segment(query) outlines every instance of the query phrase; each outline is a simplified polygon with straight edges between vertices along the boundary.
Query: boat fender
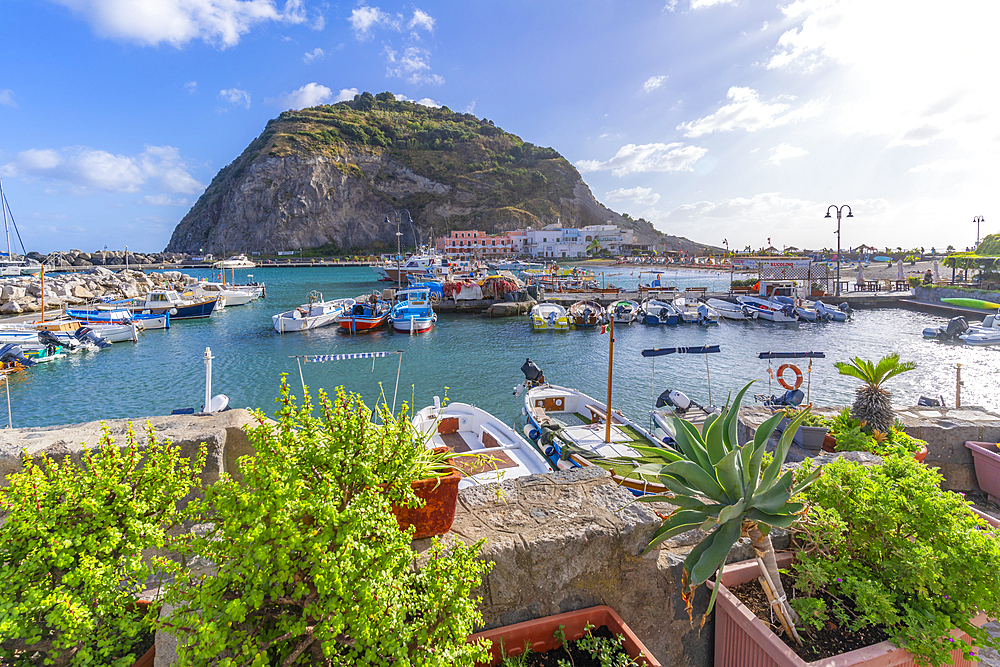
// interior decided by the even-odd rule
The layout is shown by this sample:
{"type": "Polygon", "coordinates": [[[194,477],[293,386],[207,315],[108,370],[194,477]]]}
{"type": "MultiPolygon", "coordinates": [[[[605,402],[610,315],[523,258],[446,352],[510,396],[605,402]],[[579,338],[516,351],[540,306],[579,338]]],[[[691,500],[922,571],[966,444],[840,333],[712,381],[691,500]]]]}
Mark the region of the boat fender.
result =
{"type": "Polygon", "coordinates": [[[796,390],[801,386],[803,379],[802,373],[798,367],[792,364],[783,364],[778,368],[776,379],[781,386],[788,390],[796,390]],[[795,381],[794,385],[789,384],[782,375],[787,368],[793,371],[795,375],[795,381]]]}
{"type": "Polygon", "coordinates": [[[559,459],[556,463],[557,468],[561,470],[569,470],[576,467],[572,462],[567,460],[559,459]]]}

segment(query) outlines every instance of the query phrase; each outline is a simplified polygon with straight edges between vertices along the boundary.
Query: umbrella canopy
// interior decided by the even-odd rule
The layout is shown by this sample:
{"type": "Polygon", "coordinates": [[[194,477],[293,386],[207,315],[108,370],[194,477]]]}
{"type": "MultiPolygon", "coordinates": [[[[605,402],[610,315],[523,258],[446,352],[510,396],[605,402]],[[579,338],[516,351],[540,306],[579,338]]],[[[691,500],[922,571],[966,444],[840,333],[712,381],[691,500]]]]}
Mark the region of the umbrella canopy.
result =
{"type": "Polygon", "coordinates": [[[898,260],[897,267],[897,280],[904,280],[904,272],[902,260],[898,260]]]}
{"type": "Polygon", "coordinates": [[[859,262],[856,280],[857,284],[861,284],[865,282],[864,281],[863,267],[859,262]]]}

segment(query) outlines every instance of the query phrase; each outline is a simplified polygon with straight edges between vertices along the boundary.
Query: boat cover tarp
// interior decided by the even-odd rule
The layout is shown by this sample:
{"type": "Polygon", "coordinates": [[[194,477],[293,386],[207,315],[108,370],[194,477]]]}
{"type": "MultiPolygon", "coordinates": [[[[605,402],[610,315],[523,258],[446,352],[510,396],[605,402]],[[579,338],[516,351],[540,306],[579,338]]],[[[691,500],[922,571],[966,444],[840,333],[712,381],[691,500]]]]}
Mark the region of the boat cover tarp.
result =
{"type": "Polygon", "coordinates": [[[317,362],[336,361],[362,359],[367,359],[382,358],[394,354],[401,354],[403,351],[393,351],[389,352],[352,353],[349,354],[329,355],[307,355],[303,356],[304,361],[309,362],[317,362]]]}
{"type": "Polygon", "coordinates": [[[759,359],[783,359],[806,358],[825,358],[825,352],[761,352],[759,355],[759,359]]]}
{"type": "Polygon", "coordinates": [[[716,353],[721,352],[719,345],[705,345],[707,346],[695,347],[654,348],[642,350],[641,355],[645,357],[652,357],[678,353],[696,353],[700,354],[709,353],[716,353]]]}

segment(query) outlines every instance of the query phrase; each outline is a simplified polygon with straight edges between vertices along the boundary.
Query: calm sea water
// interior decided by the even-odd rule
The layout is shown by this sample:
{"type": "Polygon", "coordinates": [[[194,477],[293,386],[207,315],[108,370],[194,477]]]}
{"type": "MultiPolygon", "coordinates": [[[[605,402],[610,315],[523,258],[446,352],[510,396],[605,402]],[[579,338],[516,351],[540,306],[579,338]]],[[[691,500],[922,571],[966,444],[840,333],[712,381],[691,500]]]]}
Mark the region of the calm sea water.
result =
{"type": "MultiPolygon", "coordinates": [[[[206,346],[213,352],[213,392],[230,395],[232,407],[252,407],[273,415],[281,373],[287,373],[297,396],[302,394],[296,355],[403,350],[397,404],[405,400],[423,408],[438,395],[480,406],[511,424],[521,425],[520,400],[512,397],[512,388],[524,379],[519,369],[528,356],[541,366],[550,382],[574,387],[603,401],[606,391],[609,336],[590,330],[533,333],[525,317],[493,319],[476,316],[442,314],[430,333],[413,336],[382,331],[350,337],[333,327],[281,335],[272,330],[271,316],[306,301],[309,290],[320,290],[326,298],[356,296],[381,286],[369,268],[276,269],[258,268],[248,272],[267,284],[267,299],[220,311],[207,320],[175,322],[171,329],[146,332],[137,344],[119,343],[104,351],[76,355],[10,376],[9,394],[13,426],[24,427],[169,414],[174,408],[201,407],[204,396],[206,346]]],[[[718,404],[749,380],[759,380],[757,392],[768,392],[768,362],[756,359],[761,351],[824,351],[828,358],[815,361],[811,377],[811,400],[818,405],[849,405],[857,382],[838,374],[832,363],[857,355],[874,359],[892,351],[918,363],[918,370],[896,377],[887,384],[897,405],[914,405],[919,394],[942,394],[951,406],[955,396],[955,364],[962,363],[963,404],[1000,409],[1000,349],[976,348],[923,340],[922,327],[944,323],[945,318],[898,309],[858,310],[852,322],[819,324],[727,323],[713,327],[684,326],[653,328],[637,325],[616,328],[613,404],[637,419],[645,419],[653,397],[668,388],[680,389],[699,402],[709,401],[706,356],[709,364],[712,400],[718,404]],[[722,353],[709,355],[670,355],[656,359],[654,388],[652,360],[639,355],[643,348],[719,344],[722,353]]],[[[343,387],[361,394],[370,405],[383,395],[391,404],[396,383],[398,356],[381,359],[302,364],[302,376],[310,389],[343,387]]],[[[728,282],[728,272],[664,272],[663,282],[723,288],[728,282]]],[[[607,280],[623,286],[634,286],[639,270],[608,270],[607,280]]],[[[237,271],[237,279],[243,281],[248,271],[237,271]]],[[[209,277],[209,270],[189,272],[209,277]]],[[[770,393],[782,391],[775,383],[770,393]]]]}

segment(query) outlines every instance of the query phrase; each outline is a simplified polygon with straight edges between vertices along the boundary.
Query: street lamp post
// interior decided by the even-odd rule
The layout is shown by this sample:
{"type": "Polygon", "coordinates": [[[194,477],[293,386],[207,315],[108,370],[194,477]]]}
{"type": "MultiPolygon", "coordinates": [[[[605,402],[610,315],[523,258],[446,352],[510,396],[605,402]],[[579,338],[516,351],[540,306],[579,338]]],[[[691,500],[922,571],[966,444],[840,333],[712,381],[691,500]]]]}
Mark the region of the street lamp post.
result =
{"type": "Polygon", "coordinates": [[[841,256],[841,234],[840,227],[842,210],[846,208],[849,211],[846,217],[851,218],[853,215],[850,206],[845,204],[840,206],[832,205],[828,207],[825,218],[831,218],[830,210],[836,210],[837,218],[837,279],[836,296],[840,296],[841,283],[840,280],[841,256]]]}
{"type": "Polygon", "coordinates": [[[984,216],[976,216],[973,221],[977,224],[977,229],[976,246],[978,247],[980,240],[980,224],[985,221],[984,216]]]}
{"type": "Polygon", "coordinates": [[[385,219],[386,224],[391,224],[390,215],[394,216],[396,221],[397,229],[396,235],[397,239],[397,288],[401,290],[401,238],[402,234],[400,230],[401,214],[405,213],[411,224],[412,230],[412,217],[407,209],[401,209],[399,210],[392,210],[387,213],[385,219]]]}

